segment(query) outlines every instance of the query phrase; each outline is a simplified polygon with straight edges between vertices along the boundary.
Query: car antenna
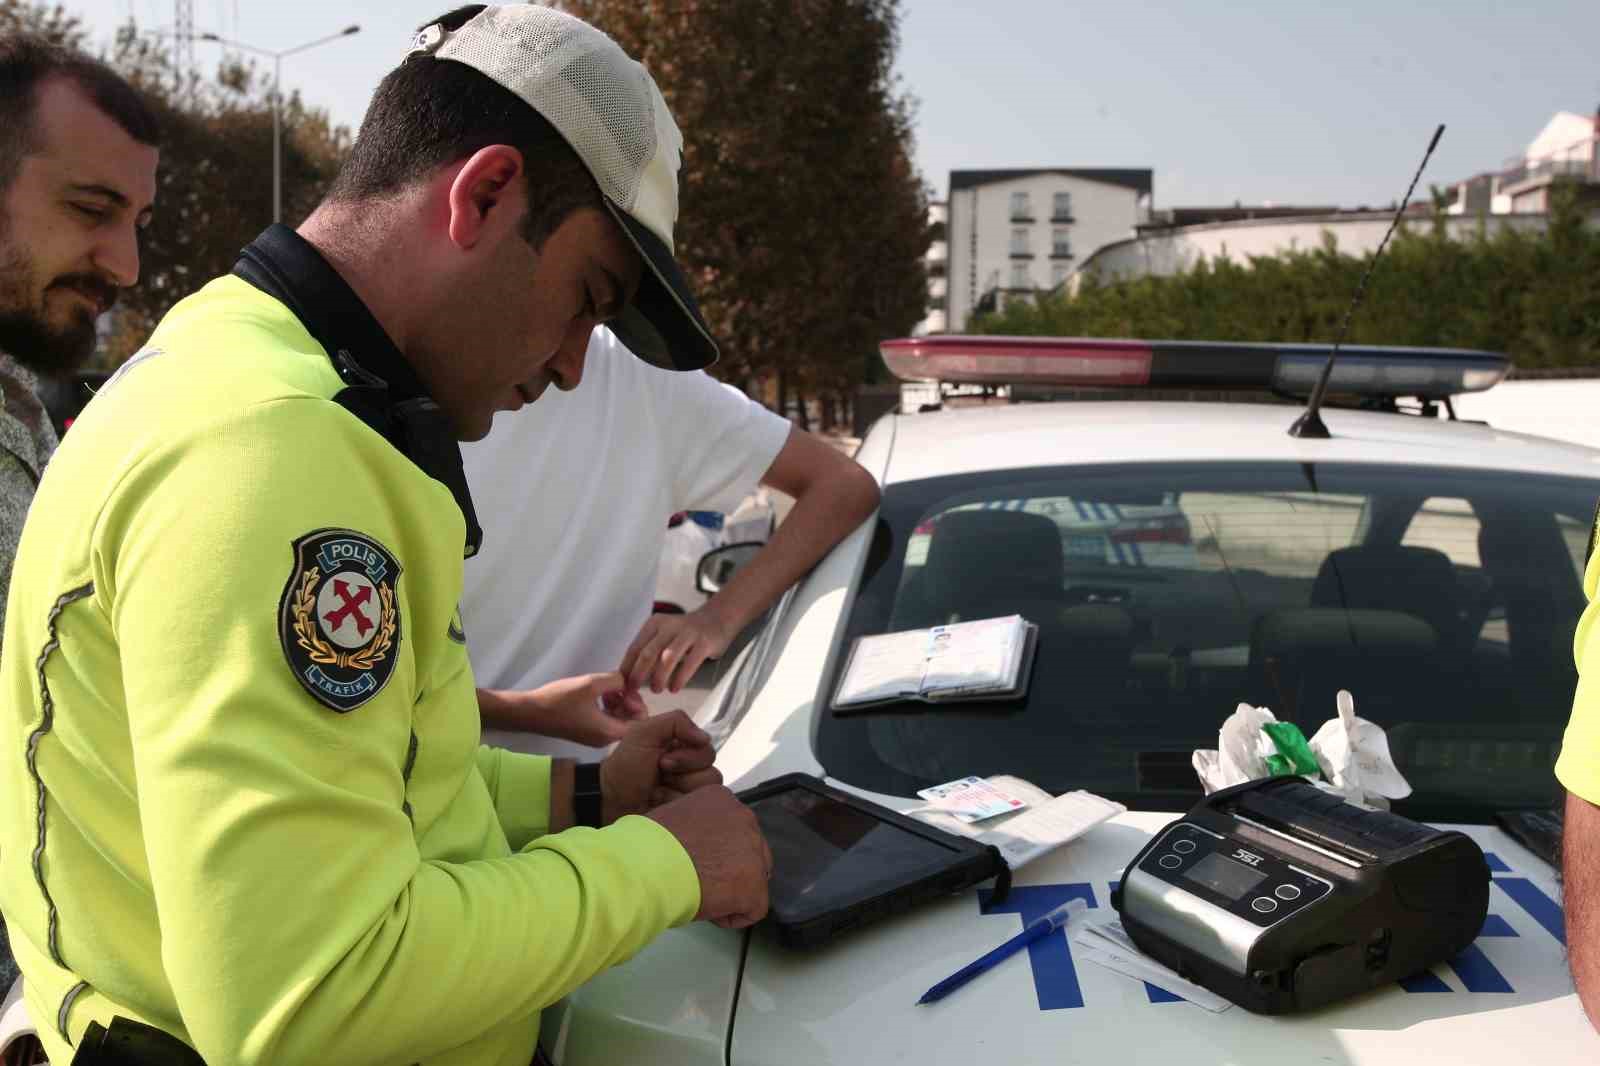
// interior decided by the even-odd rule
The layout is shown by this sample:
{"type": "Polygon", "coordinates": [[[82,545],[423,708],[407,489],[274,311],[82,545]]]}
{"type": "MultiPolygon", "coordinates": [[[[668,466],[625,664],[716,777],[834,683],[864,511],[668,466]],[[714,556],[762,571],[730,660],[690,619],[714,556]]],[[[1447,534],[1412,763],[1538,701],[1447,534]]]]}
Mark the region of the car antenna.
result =
{"type": "Polygon", "coordinates": [[[1417,184],[1445,129],[1444,124],[1440,124],[1434,134],[1389,227],[1372,259],[1358,282],[1351,304],[1347,310],[1334,345],[1312,392],[1305,412],[1294,422],[1289,431],[1291,437],[1306,439],[1327,439],[1332,436],[1320,416],[1320,409],[1330,382],[1333,366],[1354,314],[1362,299],[1369,280],[1390,238],[1400,222],[1417,184]]]}

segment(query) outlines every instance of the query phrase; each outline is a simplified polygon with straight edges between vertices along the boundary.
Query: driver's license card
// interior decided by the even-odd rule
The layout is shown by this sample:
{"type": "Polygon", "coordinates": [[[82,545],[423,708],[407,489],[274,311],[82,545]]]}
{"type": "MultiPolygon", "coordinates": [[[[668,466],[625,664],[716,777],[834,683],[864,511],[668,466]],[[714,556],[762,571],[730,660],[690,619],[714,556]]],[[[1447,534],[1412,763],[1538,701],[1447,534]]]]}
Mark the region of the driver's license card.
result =
{"type": "Polygon", "coordinates": [[[1026,802],[1008,794],[985,779],[977,776],[968,777],[919,791],[918,795],[962,822],[969,824],[1025,808],[1026,802]]]}

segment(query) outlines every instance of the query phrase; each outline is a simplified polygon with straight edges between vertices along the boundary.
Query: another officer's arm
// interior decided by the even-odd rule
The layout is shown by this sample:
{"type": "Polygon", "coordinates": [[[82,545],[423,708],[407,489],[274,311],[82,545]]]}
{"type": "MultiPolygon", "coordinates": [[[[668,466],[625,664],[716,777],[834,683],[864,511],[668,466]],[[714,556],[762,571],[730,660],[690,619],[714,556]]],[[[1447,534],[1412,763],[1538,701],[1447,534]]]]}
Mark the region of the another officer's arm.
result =
{"type": "Polygon", "coordinates": [[[1600,837],[1600,728],[1600,623],[1600,557],[1592,554],[1585,567],[1584,590],[1589,602],[1578,624],[1573,647],[1579,676],[1571,714],[1555,769],[1568,794],[1564,816],[1563,895],[1570,965],[1579,995],[1592,1024],[1600,1030],[1600,849],[1594,845],[1600,837]]]}
{"type": "MultiPolygon", "coordinates": [[[[147,458],[119,486],[96,527],[96,594],[119,640],[146,852],[162,936],[162,962],[192,1043],[208,1061],[239,1063],[422,1060],[528,1016],[696,913],[701,901],[694,865],[672,834],[650,819],[631,816],[604,830],[575,830],[534,840],[519,854],[483,861],[422,861],[416,834],[433,833],[438,851],[474,854],[482,837],[438,814],[464,803],[494,804],[505,824],[524,811],[518,843],[549,825],[549,763],[535,758],[495,763],[493,789],[472,766],[452,781],[438,767],[462,765],[466,752],[418,749],[410,724],[419,690],[440,679],[416,653],[430,642],[402,626],[386,686],[358,707],[341,714],[308,695],[291,670],[280,633],[280,601],[296,566],[291,544],[313,530],[354,529],[384,545],[401,564],[400,603],[415,602],[447,579],[449,564],[424,558],[440,505],[414,497],[442,487],[403,480],[372,433],[310,399],[269,403],[147,458]],[[413,803],[434,821],[413,828],[413,803]]],[[[477,721],[471,687],[463,684],[464,714],[477,721]]]]}
{"type": "Polygon", "coordinates": [[[1563,893],[1570,964],[1581,1002],[1592,1024],[1600,1030],[1600,845],[1600,807],[1569,791],[1565,810],[1563,839],[1563,893]]]}

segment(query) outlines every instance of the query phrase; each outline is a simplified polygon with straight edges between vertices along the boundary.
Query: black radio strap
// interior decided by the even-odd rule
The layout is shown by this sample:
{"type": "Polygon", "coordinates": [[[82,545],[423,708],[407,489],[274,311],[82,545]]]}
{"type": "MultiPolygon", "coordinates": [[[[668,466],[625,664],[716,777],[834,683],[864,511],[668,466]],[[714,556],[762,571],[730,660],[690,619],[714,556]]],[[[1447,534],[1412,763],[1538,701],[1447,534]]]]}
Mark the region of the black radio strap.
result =
{"type": "Polygon", "coordinates": [[[326,351],[346,387],[332,398],[373,429],[422,470],[449,489],[464,518],[466,529],[464,557],[473,557],[481,546],[482,534],[465,476],[459,445],[446,415],[428,394],[412,368],[362,301],[315,247],[286,226],[274,224],[242,251],[233,273],[289,308],[326,351]]]}
{"type": "Polygon", "coordinates": [[[70,1066],[206,1066],[196,1050],[164,1031],[123,1017],[115,1017],[108,1031],[97,1022],[91,1021],[72,1058],[70,1066]]]}

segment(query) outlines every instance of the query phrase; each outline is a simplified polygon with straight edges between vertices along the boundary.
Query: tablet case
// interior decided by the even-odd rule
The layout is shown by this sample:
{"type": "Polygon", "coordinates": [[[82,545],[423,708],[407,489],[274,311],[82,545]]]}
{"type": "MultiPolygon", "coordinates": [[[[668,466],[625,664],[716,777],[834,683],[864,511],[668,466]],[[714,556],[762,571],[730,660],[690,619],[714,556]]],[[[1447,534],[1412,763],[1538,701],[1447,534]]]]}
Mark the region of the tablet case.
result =
{"type": "Polygon", "coordinates": [[[1011,871],[996,847],[944,831],[827,784],[820,777],[792,772],[739,793],[739,798],[748,804],[793,789],[807,789],[920,837],[941,843],[953,850],[948,865],[909,882],[865,885],[859,898],[827,902],[772,899],[767,922],[775,928],[780,943],[785,947],[802,949],[815,947],[842,933],[914,907],[922,902],[942,898],[994,877],[993,902],[1003,902],[1011,885],[1011,871]]]}
{"type": "Polygon", "coordinates": [[[1021,661],[1016,686],[1011,689],[941,695],[904,694],[841,706],[836,702],[849,671],[850,662],[864,637],[857,637],[853,642],[843,667],[839,672],[829,707],[835,716],[842,717],[874,711],[888,705],[904,703],[919,703],[929,707],[978,703],[1010,703],[1024,699],[1029,689],[1037,651],[1039,625],[1027,622],[1021,661]]]}

